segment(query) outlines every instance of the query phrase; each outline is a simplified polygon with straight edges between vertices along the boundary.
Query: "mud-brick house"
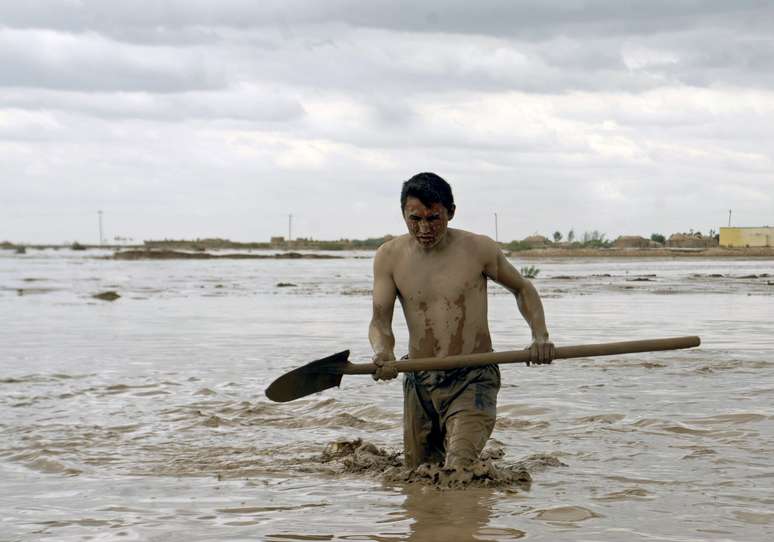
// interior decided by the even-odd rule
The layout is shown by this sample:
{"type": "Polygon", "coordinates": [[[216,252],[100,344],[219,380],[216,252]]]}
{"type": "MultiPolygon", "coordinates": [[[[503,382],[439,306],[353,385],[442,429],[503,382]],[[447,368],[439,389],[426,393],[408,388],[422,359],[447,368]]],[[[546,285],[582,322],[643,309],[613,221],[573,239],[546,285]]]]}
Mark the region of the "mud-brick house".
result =
{"type": "Polygon", "coordinates": [[[713,237],[703,236],[700,232],[693,233],[675,233],[670,236],[665,245],[670,248],[707,248],[717,246],[717,242],[713,237]]]}
{"type": "Polygon", "coordinates": [[[613,246],[616,248],[620,248],[624,249],[629,248],[649,248],[651,245],[651,241],[640,236],[632,235],[628,235],[626,236],[620,236],[614,241],[613,246]]]}

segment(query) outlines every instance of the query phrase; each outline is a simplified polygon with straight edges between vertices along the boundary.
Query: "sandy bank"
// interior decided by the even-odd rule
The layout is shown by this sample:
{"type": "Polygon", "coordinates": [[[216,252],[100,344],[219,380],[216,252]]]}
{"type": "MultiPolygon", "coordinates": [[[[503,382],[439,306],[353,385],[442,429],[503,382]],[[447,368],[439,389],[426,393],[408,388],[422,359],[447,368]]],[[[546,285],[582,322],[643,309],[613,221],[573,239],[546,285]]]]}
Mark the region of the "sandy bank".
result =
{"type": "Polygon", "coordinates": [[[341,256],[318,254],[305,254],[293,252],[269,254],[247,254],[243,253],[221,254],[213,254],[205,252],[195,252],[195,253],[166,250],[129,250],[117,252],[112,256],[112,259],[119,260],[161,260],[184,259],[334,259],[341,258],[341,256]]]}
{"type": "Polygon", "coordinates": [[[751,258],[774,259],[774,248],[770,247],[750,248],[726,248],[714,247],[705,249],[680,249],[658,248],[651,249],[643,248],[638,249],[570,248],[544,248],[510,252],[510,256],[521,259],[560,258],[593,258],[597,257],[628,258],[733,258],[746,259],[751,258]]]}

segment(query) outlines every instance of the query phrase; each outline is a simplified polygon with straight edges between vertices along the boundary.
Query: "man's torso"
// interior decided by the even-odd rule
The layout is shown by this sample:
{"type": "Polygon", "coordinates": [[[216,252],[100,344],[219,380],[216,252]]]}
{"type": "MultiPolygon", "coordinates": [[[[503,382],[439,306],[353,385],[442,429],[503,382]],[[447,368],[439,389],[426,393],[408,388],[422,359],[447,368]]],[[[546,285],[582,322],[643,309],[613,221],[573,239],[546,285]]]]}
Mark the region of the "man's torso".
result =
{"type": "Polygon", "coordinates": [[[417,247],[407,235],[393,240],[394,261],[392,273],[409,330],[409,354],[410,358],[433,357],[492,351],[487,319],[487,279],[484,273],[484,263],[477,235],[460,230],[448,229],[448,242],[440,251],[425,251],[417,247]]]}

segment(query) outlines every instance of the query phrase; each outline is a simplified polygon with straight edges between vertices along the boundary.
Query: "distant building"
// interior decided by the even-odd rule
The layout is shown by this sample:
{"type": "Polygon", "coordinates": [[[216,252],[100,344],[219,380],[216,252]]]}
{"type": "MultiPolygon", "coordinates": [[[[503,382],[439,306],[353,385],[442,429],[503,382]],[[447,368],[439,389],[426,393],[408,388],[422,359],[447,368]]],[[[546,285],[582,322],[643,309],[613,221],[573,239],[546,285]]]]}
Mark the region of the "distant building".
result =
{"type": "Polygon", "coordinates": [[[728,247],[770,247],[774,246],[774,227],[765,226],[763,227],[720,227],[720,245],[728,247]]]}
{"type": "Polygon", "coordinates": [[[272,246],[281,245],[285,244],[285,240],[284,236],[274,236],[270,238],[270,243],[272,246]]]}
{"type": "Polygon", "coordinates": [[[670,248],[707,248],[717,246],[717,242],[714,238],[709,236],[705,237],[699,231],[694,233],[675,233],[670,236],[665,245],[670,248]]]}
{"type": "Polygon", "coordinates": [[[536,234],[526,237],[521,242],[533,248],[539,248],[547,246],[551,244],[550,240],[544,236],[536,234]]]}
{"type": "Polygon", "coordinates": [[[613,243],[614,247],[619,248],[647,248],[651,246],[651,241],[640,236],[619,236],[613,243]]]}

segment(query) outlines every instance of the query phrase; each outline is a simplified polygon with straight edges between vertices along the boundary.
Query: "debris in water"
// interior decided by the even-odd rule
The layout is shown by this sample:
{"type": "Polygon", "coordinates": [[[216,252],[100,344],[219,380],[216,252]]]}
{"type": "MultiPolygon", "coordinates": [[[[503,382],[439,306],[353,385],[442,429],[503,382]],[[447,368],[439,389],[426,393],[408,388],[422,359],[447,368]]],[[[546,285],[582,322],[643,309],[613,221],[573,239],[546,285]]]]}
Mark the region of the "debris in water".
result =
{"type": "Polygon", "coordinates": [[[216,395],[216,392],[208,388],[203,388],[194,393],[194,395],[205,395],[207,396],[216,395]]]}
{"type": "Polygon", "coordinates": [[[220,427],[222,423],[222,419],[217,416],[213,415],[212,415],[202,422],[202,426],[203,425],[207,427],[220,427]]]}
{"type": "Polygon", "coordinates": [[[344,472],[357,473],[366,473],[379,474],[390,468],[402,467],[402,462],[399,458],[400,452],[390,453],[368,442],[363,442],[361,438],[350,441],[342,440],[329,443],[323,451],[320,460],[324,463],[335,461],[339,462],[344,468],[344,472]]]}
{"type": "Polygon", "coordinates": [[[98,299],[108,301],[114,301],[122,297],[114,291],[106,291],[94,295],[91,297],[98,299]]]}
{"type": "Polygon", "coordinates": [[[504,455],[503,449],[498,447],[484,449],[480,460],[469,466],[462,468],[449,468],[436,464],[423,464],[413,469],[406,469],[400,457],[402,452],[389,452],[359,438],[352,440],[340,440],[329,443],[323,451],[319,459],[322,463],[336,463],[343,473],[369,474],[389,483],[421,484],[443,489],[460,489],[470,487],[484,487],[529,489],[532,479],[531,472],[539,472],[549,467],[567,466],[551,454],[535,454],[515,463],[495,463],[494,459],[501,459],[504,455]]]}

